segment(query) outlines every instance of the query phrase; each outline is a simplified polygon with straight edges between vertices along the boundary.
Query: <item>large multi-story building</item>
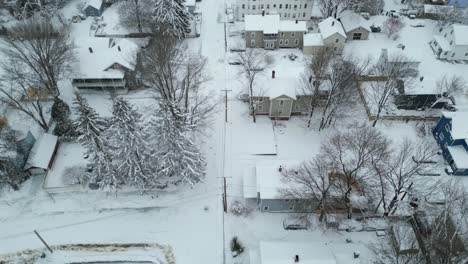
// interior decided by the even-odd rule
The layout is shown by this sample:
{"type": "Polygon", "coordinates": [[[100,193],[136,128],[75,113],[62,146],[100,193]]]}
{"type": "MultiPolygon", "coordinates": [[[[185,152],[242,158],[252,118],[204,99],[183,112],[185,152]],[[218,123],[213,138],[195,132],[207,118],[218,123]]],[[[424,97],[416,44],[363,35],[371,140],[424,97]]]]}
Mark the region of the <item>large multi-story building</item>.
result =
{"type": "Polygon", "coordinates": [[[468,60],[468,26],[459,24],[455,24],[447,27],[440,27],[438,35],[435,35],[433,40],[429,44],[439,59],[452,60],[468,60]]]}
{"type": "Polygon", "coordinates": [[[262,14],[263,10],[267,14],[278,14],[281,19],[289,20],[308,20],[311,18],[313,6],[313,0],[237,0],[237,19],[243,21],[246,15],[255,15],[262,14]]]}

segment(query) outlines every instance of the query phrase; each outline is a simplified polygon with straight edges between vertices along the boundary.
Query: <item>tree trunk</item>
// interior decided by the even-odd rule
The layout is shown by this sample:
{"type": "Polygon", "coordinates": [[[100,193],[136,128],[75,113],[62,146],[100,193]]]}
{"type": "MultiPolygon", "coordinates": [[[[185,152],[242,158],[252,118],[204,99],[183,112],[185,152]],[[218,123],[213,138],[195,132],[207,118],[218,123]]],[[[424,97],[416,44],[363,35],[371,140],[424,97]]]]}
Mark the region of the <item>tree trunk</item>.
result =
{"type": "Polygon", "coordinates": [[[135,13],[137,22],[137,26],[139,33],[142,33],[142,29],[140,16],[139,5],[138,0],[134,0],[135,6],[135,13]]]}
{"type": "Polygon", "coordinates": [[[379,120],[382,109],[382,108],[379,107],[379,109],[377,113],[376,118],[373,123],[372,126],[373,127],[377,126],[376,125],[378,120],[379,120]]]}

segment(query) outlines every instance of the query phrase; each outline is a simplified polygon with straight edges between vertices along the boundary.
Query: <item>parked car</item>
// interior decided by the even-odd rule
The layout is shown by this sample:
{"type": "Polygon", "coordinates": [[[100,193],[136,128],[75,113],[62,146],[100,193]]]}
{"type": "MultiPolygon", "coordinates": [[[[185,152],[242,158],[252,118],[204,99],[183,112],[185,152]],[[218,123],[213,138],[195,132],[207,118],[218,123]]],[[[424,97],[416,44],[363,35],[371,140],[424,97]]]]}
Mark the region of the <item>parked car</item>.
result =
{"type": "Polygon", "coordinates": [[[239,100],[243,102],[249,102],[249,94],[239,94],[238,97],[239,100]]]}
{"type": "Polygon", "coordinates": [[[376,33],[382,32],[381,31],[381,27],[373,25],[370,26],[371,32],[376,33]]]}
{"type": "Polygon", "coordinates": [[[415,19],[416,17],[416,15],[412,14],[411,13],[408,17],[411,19],[415,19]]]}
{"type": "Polygon", "coordinates": [[[425,23],[422,21],[414,21],[416,22],[412,22],[410,25],[413,27],[425,27],[425,23]]]}
{"type": "Polygon", "coordinates": [[[284,219],[283,224],[283,228],[286,230],[305,230],[309,228],[310,224],[310,222],[309,221],[305,219],[301,219],[289,217],[289,218],[284,219]]]}

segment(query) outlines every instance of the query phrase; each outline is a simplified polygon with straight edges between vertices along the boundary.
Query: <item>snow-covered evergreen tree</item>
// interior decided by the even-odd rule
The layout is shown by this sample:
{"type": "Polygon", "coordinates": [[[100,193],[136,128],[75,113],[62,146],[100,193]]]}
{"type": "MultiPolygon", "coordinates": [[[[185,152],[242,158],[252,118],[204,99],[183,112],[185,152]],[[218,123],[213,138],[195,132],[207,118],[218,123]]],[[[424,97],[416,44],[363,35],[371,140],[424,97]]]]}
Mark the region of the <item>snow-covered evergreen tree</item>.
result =
{"type": "Polygon", "coordinates": [[[76,130],[79,134],[78,140],[86,149],[86,155],[88,158],[92,171],[90,177],[92,182],[97,183],[102,188],[116,189],[124,182],[115,171],[109,150],[105,143],[103,133],[108,127],[107,122],[101,117],[97,113],[94,109],[90,107],[86,100],[81,95],[77,94],[74,101],[74,109],[78,112],[79,116],[75,123],[76,130]]]}
{"type": "Polygon", "coordinates": [[[180,39],[184,38],[190,31],[190,19],[189,14],[186,10],[184,4],[185,0],[159,0],[154,2],[154,6],[152,12],[152,17],[154,21],[157,32],[158,31],[175,36],[180,39]]]}
{"type": "Polygon", "coordinates": [[[70,109],[67,103],[66,103],[58,97],[56,97],[52,106],[51,112],[51,116],[55,122],[54,134],[64,139],[68,140],[75,139],[77,135],[72,122],[70,118],[70,109]]]}
{"type": "Polygon", "coordinates": [[[156,177],[153,176],[148,166],[148,159],[150,152],[146,142],[148,138],[141,124],[141,116],[137,111],[133,109],[129,102],[121,98],[115,98],[113,105],[113,113],[112,124],[107,131],[112,157],[118,163],[116,170],[127,183],[137,186],[141,190],[150,189],[156,185],[156,177]]]}
{"type": "Polygon", "coordinates": [[[187,119],[182,111],[178,111],[176,106],[168,103],[160,103],[162,104],[158,110],[157,114],[150,122],[150,126],[153,132],[153,138],[157,145],[155,156],[155,168],[160,183],[167,185],[172,184],[177,184],[183,181],[193,184],[201,181],[205,174],[206,164],[205,156],[201,153],[197,146],[191,139],[192,133],[190,126],[185,123],[187,119]]]}

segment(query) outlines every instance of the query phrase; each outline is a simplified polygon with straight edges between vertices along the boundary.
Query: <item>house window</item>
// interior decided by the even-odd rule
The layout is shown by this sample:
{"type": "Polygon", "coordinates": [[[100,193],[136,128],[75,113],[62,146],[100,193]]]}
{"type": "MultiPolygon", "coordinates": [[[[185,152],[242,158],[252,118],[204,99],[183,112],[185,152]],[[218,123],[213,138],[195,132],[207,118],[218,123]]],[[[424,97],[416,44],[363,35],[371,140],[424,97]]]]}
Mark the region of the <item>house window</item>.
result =
{"type": "Polygon", "coordinates": [[[299,44],[299,40],[297,38],[295,41],[295,45],[298,45],[299,44]]]}
{"type": "Polygon", "coordinates": [[[282,106],[284,105],[284,100],[279,100],[279,105],[282,106]]]}
{"type": "Polygon", "coordinates": [[[362,36],[362,33],[354,33],[353,36],[353,40],[360,40],[362,36]]]}
{"type": "Polygon", "coordinates": [[[443,53],[445,54],[443,55],[448,55],[448,51],[447,51],[443,53]]]}
{"type": "Polygon", "coordinates": [[[284,37],[284,32],[280,32],[280,37],[284,37]]]}
{"type": "Polygon", "coordinates": [[[337,51],[337,47],[334,47],[334,51],[337,51]]]}
{"type": "Polygon", "coordinates": [[[252,10],[256,10],[256,5],[253,5],[252,8],[252,10]]]}
{"type": "Polygon", "coordinates": [[[267,206],[265,206],[263,207],[264,211],[268,211],[269,209],[269,207],[267,206]]]}
{"type": "Polygon", "coordinates": [[[297,9],[297,5],[294,5],[294,9],[297,9]]]}
{"type": "Polygon", "coordinates": [[[449,124],[446,124],[445,126],[445,130],[448,132],[450,132],[450,128],[449,124]]]}
{"type": "Polygon", "coordinates": [[[291,204],[289,207],[289,210],[293,210],[294,208],[293,204],[292,206],[291,204]]]}
{"type": "Polygon", "coordinates": [[[453,43],[453,41],[451,41],[450,44],[451,46],[453,43]]]}
{"type": "Polygon", "coordinates": [[[253,38],[251,41],[251,47],[255,47],[255,41],[253,38]]]}
{"type": "Polygon", "coordinates": [[[242,4],[242,9],[245,9],[245,4],[242,4]]]}
{"type": "Polygon", "coordinates": [[[255,36],[255,32],[251,32],[251,37],[254,38],[255,36]]]}
{"type": "Polygon", "coordinates": [[[243,12],[242,15],[243,19],[245,16],[245,14],[243,12]]]}
{"type": "Polygon", "coordinates": [[[268,5],[267,3],[266,8],[269,9],[270,7],[269,3],[268,5]]]}
{"type": "Polygon", "coordinates": [[[283,40],[281,38],[279,41],[279,45],[283,45],[283,40]]]}
{"type": "Polygon", "coordinates": [[[336,39],[335,43],[339,43],[339,39],[336,39]]]}
{"type": "Polygon", "coordinates": [[[439,138],[442,142],[444,139],[444,134],[442,133],[439,134],[439,138]]]}
{"type": "Polygon", "coordinates": [[[304,9],[307,8],[307,4],[304,4],[304,9]]]}
{"type": "Polygon", "coordinates": [[[289,45],[289,40],[287,38],[285,41],[285,45],[289,45]]]}
{"type": "Polygon", "coordinates": [[[279,4],[279,9],[282,9],[282,4],[279,4]]]}
{"type": "Polygon", "coordinates": [[[279,109],[278,114],[280,116],[284,115],[283,114],[283,109],[279,109]]]}
{"type": "Polygon", "coordinates": [[[465,56],[468,56],[468,53],[465,53],[465,56]]]}
{"type": "Polygon", "coordinates": [[[285,4],[285,9],[288,9],[288,4],[285,4]]]}
{"type": "Polygon", "coordinates": [[[295,32],[292,32],[291,35],[291,37],[295,37],[295,32]]]}
{"type": "Polygon", "coordinates": [[[259,104],[258,106],[257,104],[257,110],[259,111],[263,111],[263,104],[259,104]]]}
{"type": "Polygon", "coordinates": [[[260,7],[262,10],[264,8],[264,4],[261,4],[260,7]]]}
{"type": "Polygon", "coordinates": [[[294,12],[293,17],[294,18],[296,18],[296,14],[294,12]]]}
{"type": "Polygon", "coordinates": [[[306,15],[305,11],[303,14],[303,17],[307,16],[306,15]]]}
{"type": "Polygon", "coordinates": [[[276,4],[275,5],[274,3],[273,8],[276,8],[276,4]]]}

